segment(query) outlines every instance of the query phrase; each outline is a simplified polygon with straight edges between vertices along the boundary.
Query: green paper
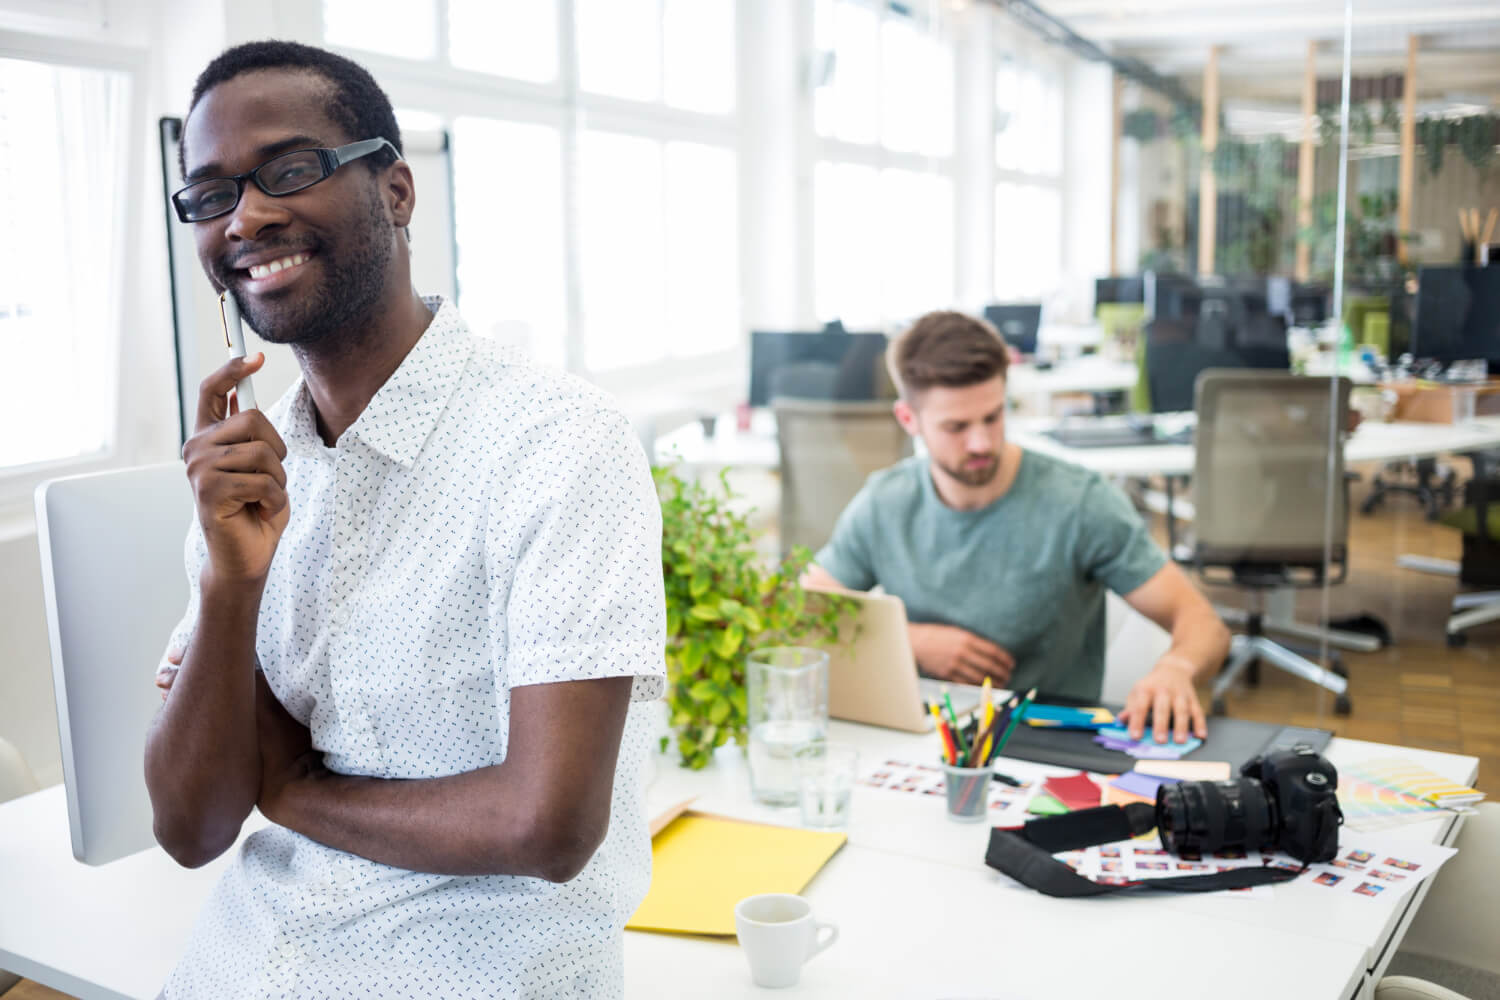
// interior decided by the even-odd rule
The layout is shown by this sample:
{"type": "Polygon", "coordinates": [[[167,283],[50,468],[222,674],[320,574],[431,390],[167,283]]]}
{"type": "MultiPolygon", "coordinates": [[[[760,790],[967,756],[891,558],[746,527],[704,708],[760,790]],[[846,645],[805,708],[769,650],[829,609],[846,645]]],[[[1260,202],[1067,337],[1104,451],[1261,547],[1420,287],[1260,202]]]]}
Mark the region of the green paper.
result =
{"type": "Polygon", "coordinates": [[[1038,815],[1047,816],[1064,814],[1069,812],[1068,808],[1049,794],[1043,793],[1037,793],[1031,800],[1027,808],[1027,812],[1038,815]]]}

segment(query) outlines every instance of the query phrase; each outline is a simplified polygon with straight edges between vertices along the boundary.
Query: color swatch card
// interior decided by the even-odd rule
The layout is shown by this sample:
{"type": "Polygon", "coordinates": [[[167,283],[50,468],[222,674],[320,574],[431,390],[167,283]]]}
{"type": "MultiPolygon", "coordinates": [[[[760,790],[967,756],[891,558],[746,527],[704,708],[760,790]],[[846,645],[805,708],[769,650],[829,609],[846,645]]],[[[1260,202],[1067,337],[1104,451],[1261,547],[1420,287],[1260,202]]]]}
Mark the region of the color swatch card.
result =
{"type": "Polygon", "coordinates": [[[1483,799],[1485,794],[1476,789],[1450,780],[1416,763],[1402,759],[1382,759],[1365,762],[1340,769],[1341,778],[1344,774],[1363,781],[1427,801],[1440,808],[1454,808],[1470,805],[1483,799]]]}
{"type": "Polygon", "coordinates": [[[1083,772],[1064,777],[1049,777],[1043,781],[1043,790],[1071,811],[1098,807],[1101,803],[1101,788],[1083,772]]]}
{"type": "Polygon", "coordinates": [[[1192,736],[1182,742],[1170,740],[1158,744],[1148,730],[1139,740],[1132,739],[1127,728],[1119,725],[1110,725],[1099,728],[1093,741],[1109,749],[1123,752],[1133,757],[1147,759],[1174,760],[1202,746],[1202,740],[1192,736]]]}
{"type": "Polygon", "coordinates": [[[1097,729],[1102,726],[1113,724],[1115,716],[1112,712],[1102,707],[1089,707],[1081,708],[1033,703],[1027,707],[1023,719],[1029,725],[1035,727],[1074,729],[1097,729]]]}

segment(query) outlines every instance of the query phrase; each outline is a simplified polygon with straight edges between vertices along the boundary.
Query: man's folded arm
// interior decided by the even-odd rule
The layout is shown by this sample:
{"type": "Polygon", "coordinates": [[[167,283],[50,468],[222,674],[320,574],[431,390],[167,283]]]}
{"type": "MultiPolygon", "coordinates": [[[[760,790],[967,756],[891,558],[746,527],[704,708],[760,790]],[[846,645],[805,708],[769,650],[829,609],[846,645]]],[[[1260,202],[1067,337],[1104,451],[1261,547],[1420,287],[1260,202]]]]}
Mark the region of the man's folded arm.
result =
{"type": "Polygon", "coordinates": [[[574,878],[590,860],[607,833],[617,755],[631,698],[632,675],[516,687],[512,689],[507,757],[501,764],[441,778],[405,780],[345,776],[287,761],[263,781],[261,808],[268,818],[325,845],[392,866],[416,871],[456,875],[510,874],[562,882],[574,878]]]}

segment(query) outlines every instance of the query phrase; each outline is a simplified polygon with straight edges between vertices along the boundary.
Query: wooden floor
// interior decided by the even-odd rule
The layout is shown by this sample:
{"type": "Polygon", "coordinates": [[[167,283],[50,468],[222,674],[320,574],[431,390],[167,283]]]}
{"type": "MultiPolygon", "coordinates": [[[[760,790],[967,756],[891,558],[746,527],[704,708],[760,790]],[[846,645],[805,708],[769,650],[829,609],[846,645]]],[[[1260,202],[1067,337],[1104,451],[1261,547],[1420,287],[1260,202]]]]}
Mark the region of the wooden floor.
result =
{"type": "MultiPolygon", "coordinates": [[[[1353,484],[1349,578],[1329,590],[1332,617],[1369,613],[1382,619],[1393,634],[1393,644],[1373,654],[1341,652],[1348,670],[1353,712],[1345,718],[1333,714],[1333,698],[1312,685],[1275,669],[1263,669],[1258,689],[1242,685],[1225,698],[1229,716],[1328,728],[1343,736],[1479,756],[1479,788],[1500,799],[1500,623],[1474,628],[1466,648],[1449,649],[1444,639],[1451,599],[1460,586],[1456,579],[1399,568],[1395,561],[1400,554],[1418,554],[1457,560],[1461,549],[1460,534],[1451,528],[1426,521],[1413,497],[1391,495],[1372,516],[1357,514],[1357,505],[1368,492],[1373,467],[1360,469],[1362,480],[1353,484]]],[[[1298,595],[1298,619],[1312,623],[1320,618],[1322,595],[1315,589],[1298,595]]],[[[1208,588],[1216,603],[1244,606],[1243,594],[1230,588],[1208,588]]],[[[1460,475],[1468,474],[1467,462],[1460,463],[1460,475]]]]}

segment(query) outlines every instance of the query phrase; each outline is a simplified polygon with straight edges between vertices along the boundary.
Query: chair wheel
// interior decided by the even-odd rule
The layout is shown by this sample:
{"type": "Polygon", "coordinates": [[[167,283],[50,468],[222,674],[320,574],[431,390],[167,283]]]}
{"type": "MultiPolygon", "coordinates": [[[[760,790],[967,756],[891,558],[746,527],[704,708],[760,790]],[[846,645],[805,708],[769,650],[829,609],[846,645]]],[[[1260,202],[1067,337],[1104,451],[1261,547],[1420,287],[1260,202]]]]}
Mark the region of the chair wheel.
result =
{"type": "Polygon", "coordinates": [[[1352,708],[1352,704],[1350,698],[1346,695],[1336,695],[1334,710],[1336,714],[1340,716],[1347,716],[1351,714],[1352,708]]]}
{"type": "Polygon", "coordinates": [[[1251,687],[1259,687],[1261,676],[1260,662],[1258,660],[1249,664],[1244,675],[1247,685],[1251,687]]]}
{"type": "Polygon", "coordinates": [[[1221,716],[1226,714],[1226,710],[1224,700],[1220,697],[1216,697],[1211,700],[1210,712],[1212,715],[1221,716]]]}
{"type": "Polygon", "coordinates": [[[1449,648],[1461,648],[1465,646],[1467,642],[1467,635],[1461,632],[1455,633],[1451,632],[1446,634],[1446,643],[1449,648]]]}

